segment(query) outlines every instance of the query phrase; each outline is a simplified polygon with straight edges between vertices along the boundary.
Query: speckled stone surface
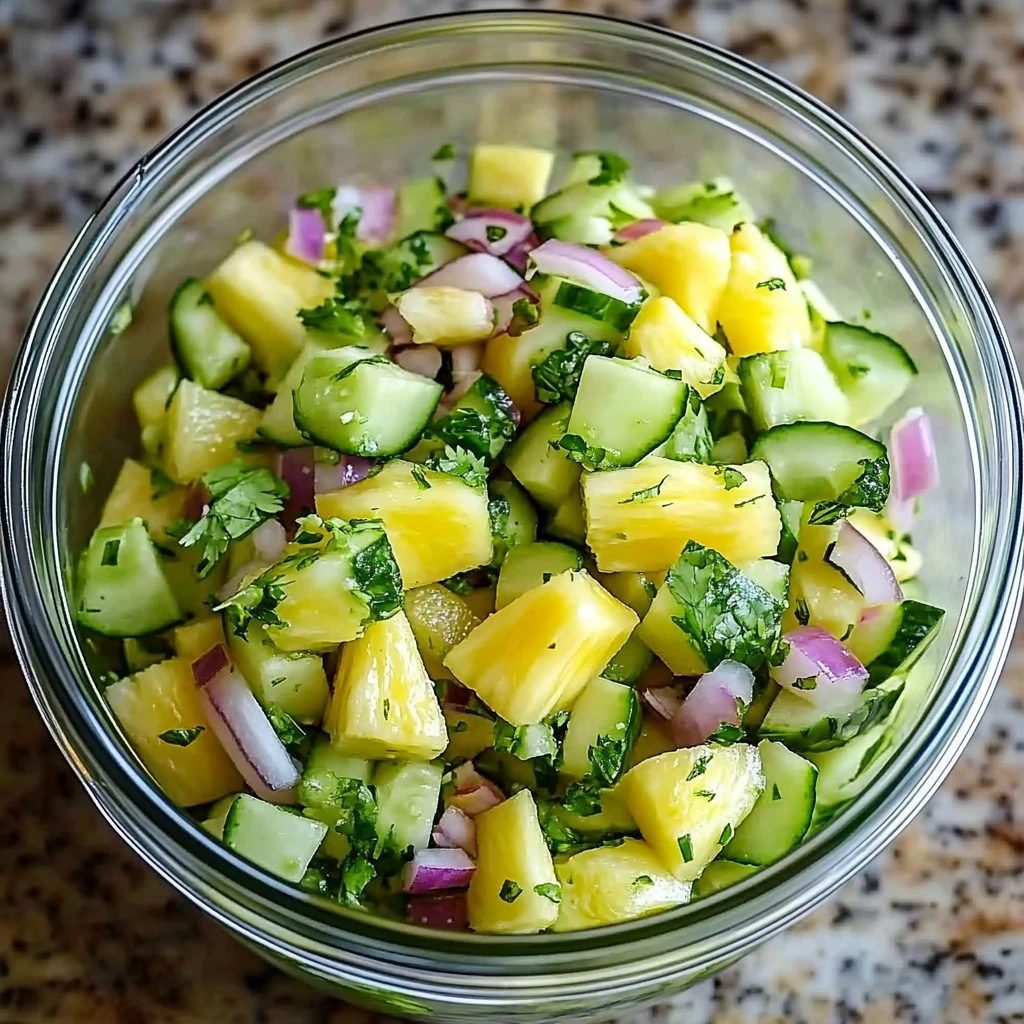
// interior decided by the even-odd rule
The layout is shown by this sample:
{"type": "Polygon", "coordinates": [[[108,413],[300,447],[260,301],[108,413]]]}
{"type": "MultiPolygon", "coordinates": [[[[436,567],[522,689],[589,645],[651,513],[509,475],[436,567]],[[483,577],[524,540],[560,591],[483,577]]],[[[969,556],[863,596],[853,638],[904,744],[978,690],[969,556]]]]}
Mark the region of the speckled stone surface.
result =
{"type": "MultiPolygon", "coordinates": [[[[999,692],[970,748],[937,797],[897,844],[813,917],[713,980],[628,1022],[744,1024],[751,1022],[1024,1022],[1024,636],[1020,635],[999,692]]],[[[324,37],[413,14],[497,5],[419,0],[211,0],[0,0],[0,373],[5,375],[18,336],[51,269],[87,212],[136,156],[218,92],[270,63],[324,37]]],[[[357,1022],[375,1019],[313,992],[258,961],[177,896],[123,846],[95,813],[37,719],[10,657],[3,665],[3,708],[0,723],[0,1022],[129,1022],[357,1022]]],[[[802,84],[838,108],[891,154],[940,206],[993,289],[1012,336],[1024,338],[1024,8],[1020,0],[615,0],[539,5],[578,8],[657,22],[730,46],[802,84]]]]}

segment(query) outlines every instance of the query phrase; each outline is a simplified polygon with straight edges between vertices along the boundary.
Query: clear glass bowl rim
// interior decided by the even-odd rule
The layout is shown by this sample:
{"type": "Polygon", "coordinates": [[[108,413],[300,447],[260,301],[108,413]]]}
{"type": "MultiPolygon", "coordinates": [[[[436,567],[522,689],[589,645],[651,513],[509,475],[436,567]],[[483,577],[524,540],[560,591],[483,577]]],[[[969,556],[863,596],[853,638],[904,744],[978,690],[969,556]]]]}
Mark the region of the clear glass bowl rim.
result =
{"type": "MultiPolygon", "coordinates": [[[[1020,382],[1007,339],[985,288],[946,225],[893,163],[822,103],[751,62],[701,41],[663,29],[591,15],[549,12],[491,11],[415,19],[325,42],[261,73],[220,97],[156,147],[123,179],[80,233],[55,273],[27,330],[5,403],[1,434],[8,457],[3,466],[3,585],[6,608],[18,656],[43,719],[104,816],[131,846],[169,882],[244,939],[284,957],[317,964],[330,975],[379,983],[382,976],[414,993],[418,969],[432,971],[427,989],[467,987],[484,992],[495,979],[531,994],[596,983],[608,988],[641,966],[648,977],[695,969],[741,953],[811,910],[868,861],[908,823],[947,775],[985,709],[1008,649],[1022,590],[1021,460],[1022,424],[1020,382]],[[58,636],[34,556],[28,509],[33,506],[32,430],[45,381],[38,370],[51,356],[51,334],[125,208],[149,187],[137,168],[159,169],[180,160],[190,139],[329,64],[377,49],[411,46],[442,33],[482,32],[530,24],[564,37],[615,36],[624,45],[656,47],[719,70],[737,84],[756,89],[864,162],[887,186],[952,281],[974,319],[994,422],[997,461],[979,466],[981,498],[1007,511],[995,526],[982,568],[993,572],[988,590],[977,586],[968,593],[968,623],[942,689],[915,735],[841,817],[779,864],[700,904],[621,926],[573,935],[504,937],[445,934],[444,949],[437,949],[437,933],[353,912],[338,912],[236,860],[163,799],[134,761],[97,727],[80,696],[58,636]],[[1000,475],[999,463],[1018,472],[1000,475]]],[[[56,545],[53,495],[47,495],[48,530],[56,545]]]]}

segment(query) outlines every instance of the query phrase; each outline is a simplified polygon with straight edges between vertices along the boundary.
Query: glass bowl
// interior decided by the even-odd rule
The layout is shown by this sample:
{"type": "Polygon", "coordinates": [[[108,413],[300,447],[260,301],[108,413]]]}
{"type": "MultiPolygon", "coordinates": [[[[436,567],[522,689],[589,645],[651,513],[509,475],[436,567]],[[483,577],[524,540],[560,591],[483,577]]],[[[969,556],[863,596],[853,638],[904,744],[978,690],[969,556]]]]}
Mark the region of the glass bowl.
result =
{"type": "Polygon", "coordinates": [[[3,417],[3,546],[5,599],[17,652],[42,716],[104,816],[149,865],[248,945],[285,968],[354,1001],[433,1021],[550,1021],[615,1013],[679,990],[722,968],[814,908],[906,826],[948,773],[986,706],[1005,657],[1021,596],[1021,388],[991,300],[946,226],[895,166],[825,106],[739,57],[670,32],[581,15],[483,12],[409,22],[328,43],[267,71],[216,101],[139,162],[80,232],[40,302],[14,372],[3,417]],[[90,534],[111,480],[138,437],[130,400],[132,386],[167,357],[165,313],[170,293],[183,276],[211,269],[246,228],[267,236],[281,229],[289,198],[328,182],[389,180],[425,173],[438,142],[453,141],[463,154],[478,139],[577,149],[615,149],[635,159],[639,179],[661,184],[723,174],[732,177],[757,210],[770,212],[795,248],[816,257],[816,281],[849,317],[872,310],[872,324],[902,340],[922,370],[906,403],[929,408],[942,460],[943,486],[926,504],[915,538],[924,553],[928,599],[949,611],[899,743],[851,788],[845,810],[783,861],[708,899],[647,919],[580,934],[510,937],[434,932],[323,903],[235,858],[163,797],[124,740],[100,693],[95,653],[73,625],[65,589],[75,555],[90,534]],[[127,300],[136,308],[134,322],[120,334],[109,330],[115,311],[127,300]],[[83,459],[94,469],[96,486],[83,495],[78,476],[83,459]]]}

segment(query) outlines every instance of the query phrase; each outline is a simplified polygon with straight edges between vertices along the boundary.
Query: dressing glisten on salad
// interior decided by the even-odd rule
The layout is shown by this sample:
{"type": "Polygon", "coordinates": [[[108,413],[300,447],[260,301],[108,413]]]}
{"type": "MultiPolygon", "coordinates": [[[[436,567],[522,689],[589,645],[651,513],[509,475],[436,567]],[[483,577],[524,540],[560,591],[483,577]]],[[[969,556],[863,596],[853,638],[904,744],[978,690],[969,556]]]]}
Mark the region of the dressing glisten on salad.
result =
{"type": "Polygon", "coordinates": [[[137,457],[125,459],[76,573],[74,607],[93,651],[113,658],[99,682],[123,734],[165,794],[241,859],[326,900],[426,926],[491,933],[570,931],[623,922],[702,898],[777,861],[833,818],[898,742],[915,693],[907,674],[940,628],[944,612],[918,599],[920,558],[908,536],[920,499],[939,479],[930,423],[924,410],[899,406],[918,371],[897,340],[841,316],[810,278],[812,267],[724,178],[656,190],[633,182],[629,161],[611,151],[578,153],[553,191],[553,152],[481,143],[469,155],[466,189],[455,192],[456,148],[440,146],[429,176],[398,184],[328,186],[297,198],[279,239],[242,238],[216,268],[181,283],[169,305],[170,360],[137,385],[133,398],[141,432],[137,457]]]}

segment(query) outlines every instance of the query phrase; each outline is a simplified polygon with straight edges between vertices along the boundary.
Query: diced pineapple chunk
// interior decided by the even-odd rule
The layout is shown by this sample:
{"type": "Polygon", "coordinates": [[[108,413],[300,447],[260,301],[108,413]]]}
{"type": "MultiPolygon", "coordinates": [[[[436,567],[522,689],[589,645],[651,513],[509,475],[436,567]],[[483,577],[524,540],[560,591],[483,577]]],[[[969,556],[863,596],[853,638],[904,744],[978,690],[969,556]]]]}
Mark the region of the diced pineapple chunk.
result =
{"type": "Polygon", "coordinates": [[[254,437],[261,421],[262,413],[248,404],[232,397],[208,390],[189,380],[183,380],[179,385],[169,408],[166,427],[165,466],[167,474],[178,483],[188,483],[198,479],[209,470],[239,457],[237,443],[254,437]]]}
{"type": "Polygon", "coordinates": [[[300,309],[318,306],[335,294],[334,282],[308,267],[288,259],[260,241],[249,241],[239,246],[210,275],[206,283],[219,313],[251,345],[253,364],[274,378],[281,378],[300,351],[306,338],[306,331],[298,315],[300,309]]]}
{"type": "Polygon", "coordinates": [[[523,594],[485,620],[464,641],[450,651],[444,661],[457,679],[474,691],[496,714],[516,725],[536,724],[553,712],[569,707],[592,677],[599,674],[614,653],[623,645],[638,621],[634,612],[617,601],[585,572],[568,571],[523,594]]]}
{"type": "Polygon", "coordinates": [[[382,520],[401,572],[404,588],[409,589],[423,586],[490,562],[493,552],[486,492],[469,486],[456,477],[424,469],[402,460],[392,460],[377,475],[339,490],[317,495],[317,509],[322,517],[339,516],[343,518],[378,518],[382,520]],[[413,474],[414,469],[430,485],[424,488],[413,474]]]}
{"type": "Polygon", "coordinates": [[[595,577],[612,595],[630,607],[642,617],[649,609],[657,589],[664,580],[664,573],[621,572],[605,573],[596,572],[595,577]]]}
{"type": "Polygon", "coordinates": [[[616,262],[654,284],[659,291],[674,300],[704,332],[710,333],[715,330],[716,312],[729,275],[731,259],[729,237],[724,231],[694,222],[666,225],[659,230],[615,248],[609,254],[616,262]]]}
{"type": "Polygon", "coordinates": [[[443,664],[443,659],[451,649],[467,637],[480,621],[461,597],[439,584],[431,584],[406,592],[404,599],[404,610],[416,639],[419,650],[429,675],[434,679],[453,678],[450,672],[443,664]]]}
{"type": "Polygon", "coordinates": [[[580,852],[555,867],[561,886],[561,903],[553,931],[560,932],[582,930],[628,921],[686,903],[690,897],[692,883],[678,880],[666,870],[651,847],[644,841],[627,837],[620,846],[600,847],[580,852]]]}
{"type": "Polygon", "coordinates": [[[680,881],[693,881],[730,840],[734,831],[751,810],[764,787],[760,756],[756,747],[742,743],[724,747],[704,745],[673,751],[644,760],[629,771],[618,787],[645,840],[654,848],[663,865],[680,881]]]}
{"type": "Polygon", "coordinates": [[[478,851],[477,867],[468,889],[469,926],[476,932],[502,934],[526,934],[542,931],[555,923],[559,910],[558,900],[559,884],[538,819],[537,810],[530,790],[523,789],[514,796],[477,816],[475,820],[478,851]]]}
{"type": "Polygon", "coordinates": [[[189,662],[180,656],[157,663],[134,676],[120,680],[106,689],[105,697],[136,752],[170,799],[178,806],[189,807],[210,802],[240,789],[242,779],[210,728],[200,702],[189,662]],[[183,736],[168,733],[173,730],[191,730],[202,729],[187,745],[180,745],[183,736]]]}
{"type": "Polygon", "coordinates": [[[130,458],[126,458],[104,505],[99,527],[122,525],[137,517],[144,519],[151,536],[158,540],[166,537],[165,528],[171,522],[181,519],[184,514],[187,491],[181,487],[176,487],[165,494],[159,494],[159,488],[150,469],[130,458]]]}
{"type": "Polygon", "coordinates": [[[449,348],[465,344],[473,344],[490,337],[494,330],[494,313],[490,302],[480,293],[452,287],[435,287],[425,286],[408,290],[397,297],[395,304],[399,312],[413,330],[413,342],[449,348]]]}
{"type": "Polygon", "coordinates": [[[636,741],[630,753],[628,767],[631,768],[645,760],[676,749],[676,745],[669,734],[669,724],[647,711],[642,718],[640,731],[636,741]]]}
{"type": "Polygon", "coordinates": [[[625,354],[629,357],[643,356],[657,369],[662,371],[673,369],[681,371],[683,381],[691,385],[703,399],[720,390],[724,384],[726,349],[706,332],[669,296],[649,298],[644,304],[632,325],[625,343],[625,354]]]}
{"type": "Polygon", "coordinates": [[[225,645],[225,639],[222,620],[219,615],[207,615],[175,628],[173,638],[175,653],[190,665],[217,645],[225,645]]]}
{"type": "Polygon", "coordinates": [[[922,555],[911,545],[909,536],[905,534],[901,536],[884,514],[876,513],[864,508],[853,509],[848,517],[851,524],[870,541],[889,563],[898,581],[905,582],[916,577],[922,565],[922,555]]]}
{"type": "Polygon", "coordinates": [[[389,619],[370,624],[362,637],[344,645],[334,684],[334,691],[323,722],[334,746],[345,753],[375,759],[397,757],[430,760],[442,752],[448,741],[445,723],[431,682],[417,648],[413,632],[404,614],[399,612],[389,619]]]}
{"type": "Polygon", "coordinates": [[[498,381],[520,411],[522,422],[530,421],[544,406],[537,400],[532,374],[534,352],[528,342],[530,331],[519,337],[513,337],[505,333],[496,335],[486,343],[481,364],[483,371],[498,381]]]}
{"type": "Polygon", "coordinates": [[[668,667],[675,676],[695,676],[704,673],[708,668],[703,658],[690,641],[689,637],[674,621],[683,613],[668,587],[663,586],[659,590],[649,610],[638,628],[638,634],[643,641],[668,667]]]}
{"type": "Polygon", "coordinates": [[[555,155],[547,150],[507,145],[479,144],[474,148],[470,162],[468,193],[471,202],[515,209],[520,206],[531,207],[545,196],[555,155]]]}
{"type": "Polygon", "coordinates": [[[584,474],[582,486],[587,522],[587,542],[602,572],[665,570],[673,564],[688,539],[714,549],[735,564],[776,553],[782,524],[772,493],[768,467],[759,461],[736,466],[715,466],[650,457],[635,466],[618,470],[584,474]],[[650,495],[638,500],[637,493],[650,495]]]}
{"type": "Polygon", "coordinates": [[[732,263],[727,284],[717,310],[717,315],[734,354],[743,356],[808,345],[811,339],[811,326],[806,301],[784,255],[754,224],[744,223],[734,231],[731,238],[732,263]]]}

